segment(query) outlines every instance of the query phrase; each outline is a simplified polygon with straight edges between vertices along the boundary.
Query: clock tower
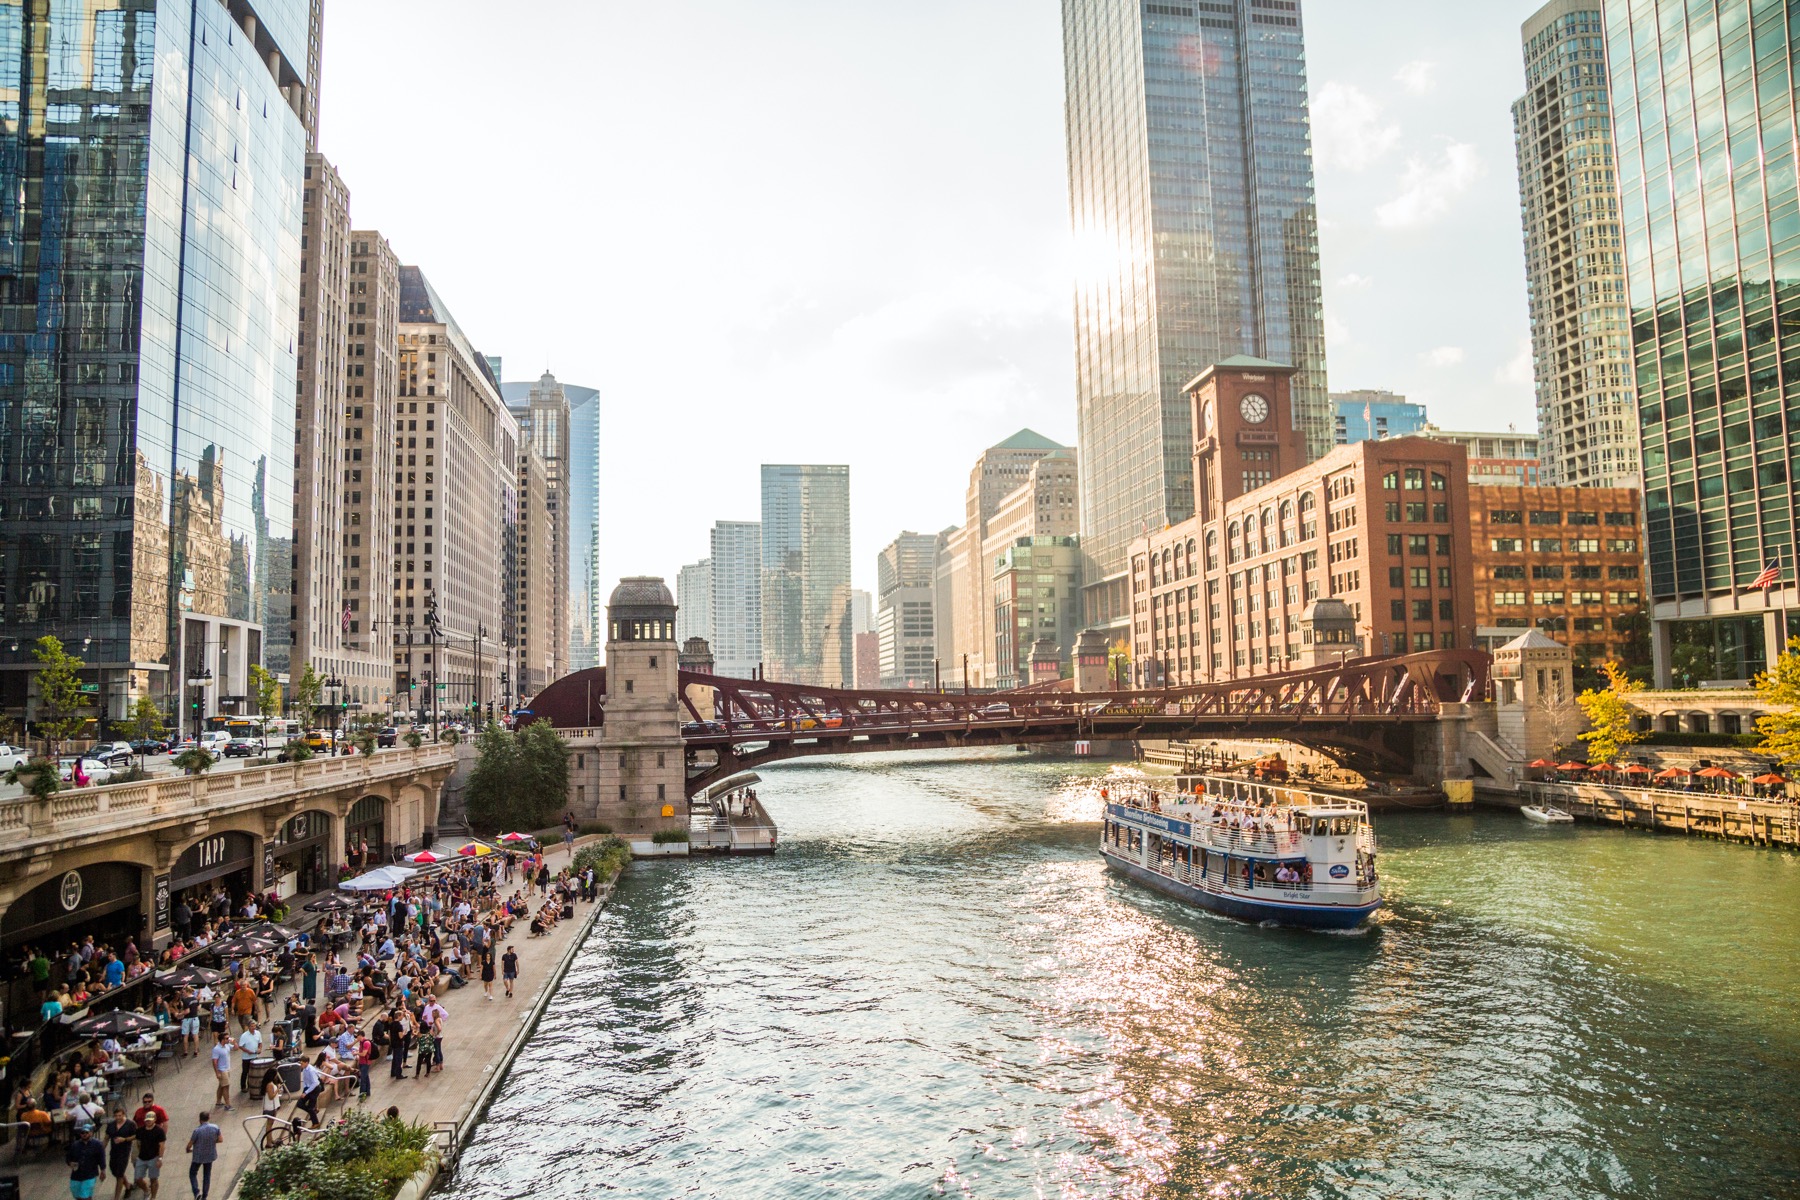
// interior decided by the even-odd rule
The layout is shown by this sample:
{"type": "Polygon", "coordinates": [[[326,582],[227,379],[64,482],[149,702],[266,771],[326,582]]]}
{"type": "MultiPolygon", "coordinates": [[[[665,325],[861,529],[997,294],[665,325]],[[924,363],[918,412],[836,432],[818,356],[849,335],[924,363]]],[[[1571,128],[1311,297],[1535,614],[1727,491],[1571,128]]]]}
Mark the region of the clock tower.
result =
{"type": "Polygon", "coordinates": [[[1196,516],[1204,523],[1221,516],[1225,503],[1302,467],[1306,462],[1304,433],[1296,427],[1289,385],[1296,368],[1248,356],[1233,356],[1206,369],[1184,388],[1192,406],[1193,450],[1196,516]]]}

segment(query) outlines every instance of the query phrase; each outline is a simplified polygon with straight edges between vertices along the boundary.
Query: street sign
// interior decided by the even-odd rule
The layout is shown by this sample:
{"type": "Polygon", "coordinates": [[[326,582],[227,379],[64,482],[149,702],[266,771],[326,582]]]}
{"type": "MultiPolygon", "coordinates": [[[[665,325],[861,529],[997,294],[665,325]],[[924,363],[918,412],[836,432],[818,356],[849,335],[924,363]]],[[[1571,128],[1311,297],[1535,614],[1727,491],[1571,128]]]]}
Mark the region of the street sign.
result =
{"type": "Polygon", "coordinates": [[[447,691],[447,684],[441,682],[436,685],[436,690],[441,693],[447,691]]]}
{"type": "Polygon", "coordinates": [[[100,689],[98,683],[81,683],[79,686],[79,691],[84,694],[98,694],[100,689]]]}

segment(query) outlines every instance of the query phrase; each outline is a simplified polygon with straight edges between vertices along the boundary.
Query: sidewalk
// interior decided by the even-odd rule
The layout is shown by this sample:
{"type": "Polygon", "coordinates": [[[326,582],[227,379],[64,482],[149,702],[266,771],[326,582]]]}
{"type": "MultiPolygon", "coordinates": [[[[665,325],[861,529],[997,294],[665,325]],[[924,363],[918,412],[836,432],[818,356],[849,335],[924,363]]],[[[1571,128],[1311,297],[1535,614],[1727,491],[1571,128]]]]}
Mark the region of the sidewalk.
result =
{"type": "MultiPolygon", "coordinates": [[[[478,979],[439,998],[449,1015],[445,1023],[444,1065],[427,1077],[392,1079],[387,1058],[376,1063],[371,1072],[372,1096],[364,1107],[379,1116],[391,1105],[398,1106],[404,1119],[426,1123],[454,1121],[488,1082],[498,1061],[564,954],[587,929],[594,906],[577,903],[575,920],[560,922],[548,936],[531,939],[524,919],[515,928],[514,946],[521,963],[513,1000],[506,999],[502,982],[496,978],[493,1002],[486,1001],[478,979]]],[[[130,1085],[123,1095],[129,1117],[148,1090],[170,1115],[170,1141],[163,1168],[159,1200],[183,1200],[191,1195],[186,1179],[188,1156],[183,1149],[201,1111],[211,1109],[216,1083],[204,1052],[201,1057],[160,1061],[154,1079],[130,1085]]],[[[230,1110],[212,1113],[223,1132],[210,1200],[226,1200],[255,1157],[253,1138],[260,1135],[260,1120],[251,1122],[255,1135],[244,1127],[245,1118],[261,1116],[258,1098],[237,1090],[230,1110]]],[[[21,1176],[22,1196],[40,1200],[67,1197],[67,1172],[60,1144],[13,1169],[9,1150],[0,1150],[0,1175],[16,1171],[21,1176]]],[[[560,845],[547,851],[552,872],[569,863],[569,856],[560,845]]],[[[110,1200],[114,1185],[109,1177],[96,1190],[96,1200],[110,1200]]],[[[345,1104],[320,1105],[321,1121],[330,1121],[345,1104]]],[[[373,1022],[378,1009],[366,1005],[362,1024],[373,1022]]],[[[296,988],[298,983],[278,989],[277,1005],[296,988]]],[[[294,1111],[291,1097],[280,1112],[285,1120],[294,1111]]],[[[239,1058],[234,1046],[232,1079],[236,1082],[239,1058]]],[[[354,1087],[346,1105],[358,1106],[354,1087]]]]}

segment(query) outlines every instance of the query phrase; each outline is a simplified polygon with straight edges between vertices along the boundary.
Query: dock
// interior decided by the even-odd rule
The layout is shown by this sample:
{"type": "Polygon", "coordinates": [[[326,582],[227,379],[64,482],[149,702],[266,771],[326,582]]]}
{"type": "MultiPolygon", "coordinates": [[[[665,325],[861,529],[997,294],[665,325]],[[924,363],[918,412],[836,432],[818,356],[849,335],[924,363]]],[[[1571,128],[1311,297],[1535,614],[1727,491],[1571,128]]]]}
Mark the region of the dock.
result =
{"type": "Polygon", "coordinates": [[[1792,803],[1697,792],[1554,783],[1529,783],[1516,792],[1477,789],[1483,803],[1515,808],[1527,804],[1554,805],[1580,820],[1775,847],[1800,848],[1800,813],[1792,803]]]}
{"type": "Polygon", "coordinates": [[[755,772],[741,772],[704,789],[689,801],[689,853],[694,854],[766,854],[775,852],[779,831],[753,790],[762,780],[755,772]]]}

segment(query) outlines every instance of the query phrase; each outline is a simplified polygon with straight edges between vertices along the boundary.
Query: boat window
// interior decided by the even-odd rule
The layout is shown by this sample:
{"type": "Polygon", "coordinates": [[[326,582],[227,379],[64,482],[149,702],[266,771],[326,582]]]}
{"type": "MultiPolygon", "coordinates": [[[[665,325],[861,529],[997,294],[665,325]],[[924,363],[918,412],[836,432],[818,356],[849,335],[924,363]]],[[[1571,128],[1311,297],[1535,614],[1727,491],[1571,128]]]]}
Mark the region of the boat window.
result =
{"type": "Polygon", "coordinates": [[[1332,819],[1332,835],[1346,836],[1354,833],[1354,819],[1350,817],[1338,817],[1332,819]]]}

